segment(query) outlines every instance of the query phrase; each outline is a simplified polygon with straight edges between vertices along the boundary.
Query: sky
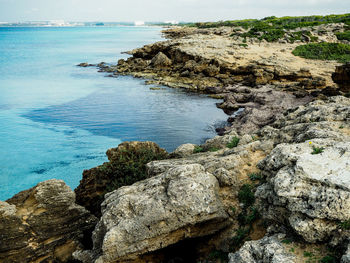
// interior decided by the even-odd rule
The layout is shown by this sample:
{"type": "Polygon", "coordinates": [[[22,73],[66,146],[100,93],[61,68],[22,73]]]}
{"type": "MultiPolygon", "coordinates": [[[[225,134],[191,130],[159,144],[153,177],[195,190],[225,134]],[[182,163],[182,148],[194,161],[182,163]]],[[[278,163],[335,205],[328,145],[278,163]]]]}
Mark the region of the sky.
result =
{"type": "Polygon", "coordinates": [[[120,21],[167,21],[171,20],[180,21],[210,21],[229,20],[251,18],[262,18],[268,16],[287,16],[337,14],[350,13],[350,0],[122,0],[22,0],[0,0],[0,22],[35,21],[57,20],[74,21],[101,21],[105,22],[120,21]]]}

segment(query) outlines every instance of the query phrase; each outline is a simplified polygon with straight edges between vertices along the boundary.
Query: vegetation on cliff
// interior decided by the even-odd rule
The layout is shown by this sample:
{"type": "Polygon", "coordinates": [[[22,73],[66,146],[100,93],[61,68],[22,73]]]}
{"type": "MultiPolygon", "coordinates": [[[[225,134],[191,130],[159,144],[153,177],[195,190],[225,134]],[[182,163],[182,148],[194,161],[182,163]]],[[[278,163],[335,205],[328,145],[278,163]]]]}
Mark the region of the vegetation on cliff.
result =
{"type": "Polygon", "coordinates": [[[340,62],[346,62],[350,61],[350,45],[341,43],[309,43],[311,44],[301,45],[296,47],[292,53],[297,56],[309,59],[333,60],[340,62]]]}
{"type": "Polygon", "coordinates": [[[228,21],[210,22],[204,22],[187,24],[187,26],[192,26],[200,28],[210,28],[226,26],[233,27],[242,27],[246,29],[255,27],[268,26],[275,29],[294,29],[304,27],[317,26],[317,25],[333,23],[344,23],[350,25],[350,14],[348,13],[346,14],[337,15],[317,16],[299,16],[295,17],[289,16],[281,17],[279,18],[275,16],[266,17],[262,19],[229,20],[228,21]]]}

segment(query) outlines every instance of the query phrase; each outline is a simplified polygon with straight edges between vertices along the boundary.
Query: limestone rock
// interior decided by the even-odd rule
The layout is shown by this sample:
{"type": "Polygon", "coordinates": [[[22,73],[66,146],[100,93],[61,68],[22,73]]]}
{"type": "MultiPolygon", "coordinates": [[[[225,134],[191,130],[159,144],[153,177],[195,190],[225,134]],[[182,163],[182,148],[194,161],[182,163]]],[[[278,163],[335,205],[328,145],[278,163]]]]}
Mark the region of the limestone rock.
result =
{"type": "Polygon", "coordinates": [[[110,162],[105,163],[102,165],[83,172],[83,177],[79,185],[75,190],[77,203],[85,207],[95,215],[99,217],[101,214],[100,206],[104,199],[104,195],[109,192],[120,186],[134,183],[135,181],[144,179],[147,177],[145,163],[155,160],[166,158],[168,155],[166,151],[153,142],[143,142],[133,141],[131,142],[123,142],[116,148],[110,148],[106,153],[110,162]],[[138,169],[137,174],[133,174],[136,172],[131,167],[138,169]],[[128,181],[123,177],[130,176],[129,181],[128,181]]]}
{"type": "Polygon", "coordinates": [[[228,216],[225,211],[218,195],[219,184],[217,180],[212,174],[205,172],[204,167],[197,164],[192,164],[170,169],[165,173],[117,190],[106,195],[106,199],[102,205],[102,217],[93,234],[94,248],[90,255],[99,256],[96,262],[125,262],[129,260],[135,260],[142,255],[173,244],[183,239],[203,236],[215,233],[227,225],[228,216]]]}
{"type": "Polygon", "coordinates": [[[236,253],[229,254],[229,263],[282,263],[295,263],[297,262],[296,258],[285,249],[277,235],[269,237],[264,237],[263,239],[255,241],[249,241],[244,244],[236,253]]]}
{"type": "Polygon", "coordinates": [[[349,244],[345,253],[342,257],[341,259],[341,263],[350,263],[350,244],[349,244]]]}
{"type": "Polygon", "coordinates": [[[167,67],[171,65],[172,63],[172,62],[164,53],[160,52],[151,60],[151,65],[155,67],[167,67]]]}
{"type": "MultiPolygon", "coordinates": [[[[308,142],[296,144],[280,144],[259,164],[259,168],[263,170],[268,179],[267,185],[260,186],[257,191],[256,196],[261,199],[262,210],[266,218],[273,220],[278,220],[282,223],[288,222],[291,227],[308,242],[324,241],[332,237],[339,228],[338,222],[350,220],[350,142],[339,142],[323,139],[315,139],[312,143],[313,147],[324,148],[323,152],[319,154],[312,154],[313,149],[308,142]],[[284,215],[278,219],[274,214],[279,207],[283,207],[285,210],[284,215]]],[[[343,235],[348,235],[345,231],[343,235]]]]}
{"type": "Polygon", "coordinates": [[[175,150],[173,153],[174,156],[179,157],[186,157],[192,155],[196,145],[188,143],[189,144],[185,144],[181,145],[177,148],[175,150]]]}
{"type": "Polygon", "coordinates": [[[350,92],[350,63],[345,64],[340,66],[337,66],[335,71],[332,75],[332,78],[334,82],[338,84],[341,90],[345,92],[350,92]]]}
{"type": "Polygon", "coordinates": [[[67,262],[72,259],[72,254],[77,248],[81,248],[81,242],[84,241],[84,231],[92,231],[97,221],[85,208],[75,204],[75,194],[63,181],[54,179],[48,181],[42,182],[30,189],[19,193],[5,202],[0,202],[0,261],[6,263],[21,262],[67,262]]]}

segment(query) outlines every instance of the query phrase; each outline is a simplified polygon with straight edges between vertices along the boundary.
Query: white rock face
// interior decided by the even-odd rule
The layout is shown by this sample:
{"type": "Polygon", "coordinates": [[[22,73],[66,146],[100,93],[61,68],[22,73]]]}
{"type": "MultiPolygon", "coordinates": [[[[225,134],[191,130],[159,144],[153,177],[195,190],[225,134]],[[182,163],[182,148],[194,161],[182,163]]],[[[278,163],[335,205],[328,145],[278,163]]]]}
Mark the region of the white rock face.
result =
{"type": "Polygon", "coordinates": [[[185,238],[198,237],[214,233],[226,226],[228,217],[218,196],[219,185],[217,179],[209,173],[205,172],[204,167],[197,164],[192,164],[174,168],[165,173],[137,183],[131,186],[121,188],[106,195],[102,210],[103,215],[93,234],[94,246],[94,253],[102,255],[95,262],[123,262],[134,259],[141,255],[175,243],[185,238]]]}
{"type": "MultiPolygon", "coordinates": [[[[345,221],[350,219],[350,142],[338,142],[330,140],[323,140],[317,139],[313,141],[312,145],[325,148],[323,153],[317,154],[312,154],[313,149],[308,142],[291,145],[287,144],[278,145],[264,161],[260,163],[260,167],[266,171],[269,177],[267,185],[264,185],[258,188],[257,196],[261,198],[262,203],[268,203],[270,207],[283,207],[286,211],[286,218],[289,222],[290,226],[307,241],[313,242],[326,240],[337,228],[337,221],[345,221]]],[[[276,218],[276,216],[269,216],[267,213],[267,218],[276,218]]],[[[266,211],[272,214],[272,209],[266,211]]]]}
{"type": "Polygon", "coordinates": [[[277,235],[269,237],[265,237],[262,239],[255,241],[250,241],[246,242],[240,250],[235,253],[229,254],[229,263],[291,263],[295,263],[297,262],[294,256],[286,251],[277,235]]]}
{"type": "Polygon", "coordinates": [[[181,145],[177,148],[175,150],[173,153],[176,157],[186,157],[192,155],[194,151],[196,145],[188,143],[189,144],[185,144],[181,145]]]}

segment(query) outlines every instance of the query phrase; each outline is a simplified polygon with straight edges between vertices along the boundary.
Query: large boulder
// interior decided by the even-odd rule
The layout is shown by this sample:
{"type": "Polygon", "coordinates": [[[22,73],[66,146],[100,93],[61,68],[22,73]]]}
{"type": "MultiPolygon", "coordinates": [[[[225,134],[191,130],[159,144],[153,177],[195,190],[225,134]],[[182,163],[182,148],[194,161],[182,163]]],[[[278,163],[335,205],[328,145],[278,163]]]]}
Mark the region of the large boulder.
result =
{"type": "Polygon", "coordinates": [[[172,62],[164,53],[160,52],[157,55],[152,58],[151,63],[150,65],[154,67],[167,67],[172,65],[172,62]]]}
{"type": "Polygon", "coordinates": [[[337,66],[335,71],[332,75],[332,78],[334,82],[338,84],[341,90],[345,92],[349,92],[350,90],[350,63],[345,64],[340,66],[337,66]]]}
{"type": "Polygon", "coordinates": [[[168,246],[184,239],[204,236],[212,234],[223,228],[229,224],[228,216],[219,197],[219,183],[213,175],[205,171],[204,167],[198,164],[191,164],[173,168],[162,174],[117,190],[106,195],[106,199],[102,205],[102,216],[93,234],[94,247],[92,252],[76,252],[77,258],[86,262],[97,260],[96,262],[126,262],[136,260],[141,256],[148,253],[168,246]]]}
{"type": "Polygon", "coordinates": [[[77,248],[81,248],[81,242],[85,242],[84,237],[84,232],[91,232],[98,220],[93,216],[84,208],[75,204],[75,194],[63,181],[54,179],[48,181],[42,182],[30,189],[19,193],[5,202],[0,202],[0,262],[8,263],[19,262],[67,262],[72,259],[72,254],[77,248]]]}
{"type": "Polygon", "coordinates": [[[123,142],[116,148],[109,149],[106,153],[109,161],[99,166],[83,172],[83,177],[79,185],[75,190],[77,201],[77,203],[83,206],[97,216],[101,216],[101,211],[100,206],[104,199],[105,194],[118,188],[125,185],[129,185],[133,183],[147,178],[146,167],[145,165],[149,162],[155,160],[163,159],[168,156],[167,152],[163,149],[159,147],[156,143],[147,141],[145,142],[131,141],[133,142],[123,142]]]}
{"type": "Polygon", "coordinates": [[[332,140],[322,139],[316,139],[310,142],[295,144],[281,144],[276,147],[267,158],[262,161],[259,166],[267,177],[267,183],[259,187],[256,194],[261,201],[262,211],[266,219],[277,221],[282,224],[287,224],[297,233],[309,242],[326,241],[333,237],[339,238],[340,234],[344,239],[350,234],[346,231],[342,231],[340,222],[347,222],[350,218],[350,142],[337,142],[332,140]],[[322,152],[317,154],[317,149],[322,152]]]}

